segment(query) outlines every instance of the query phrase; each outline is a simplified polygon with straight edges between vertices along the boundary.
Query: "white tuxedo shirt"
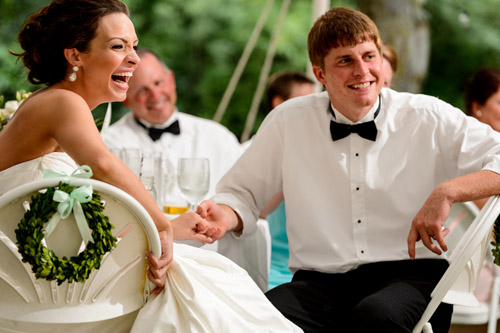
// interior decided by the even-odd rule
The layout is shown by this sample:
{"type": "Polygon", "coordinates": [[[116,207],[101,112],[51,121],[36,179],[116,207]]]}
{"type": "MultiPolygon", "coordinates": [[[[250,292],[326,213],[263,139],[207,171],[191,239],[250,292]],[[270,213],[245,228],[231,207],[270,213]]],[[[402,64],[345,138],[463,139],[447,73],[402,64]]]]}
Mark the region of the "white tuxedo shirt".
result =
{"type": "MultiPolygon", "coordinates": [[[[233,208],[242,219],[244,225],[243,234],[252,231],[259,212],[274,194],[283,189],[286,205],[287,229],[290,251],[289,265],[292,272],[301,269],[340,273],[354,269],[361,264],[379,261],[408,259],[407,238],[413,218],[437,185],[458,176],[481,170],[490,170],[500,174],[500,134],[454,107],[434,97],[398,92],[385,88],[381,91],[381,109],[375,121],[379,133],[375,142],[363,139],[356,133],[334,142],[331,138],[329,123],[334,119],[329,109],[330,101],[326,92],[292,99],[280,105],[267,116],[249,147],[233,167],[220,181],[214,201],[226,204],[233,208]]],[[[419,241],[416,254],[417,258],[437,258],[419,241]]],[[[337,122],[349,123],[348,119],[334,109],[337,122]]],[[[360,123],[374,119],[375,105],[360,123]]]]}

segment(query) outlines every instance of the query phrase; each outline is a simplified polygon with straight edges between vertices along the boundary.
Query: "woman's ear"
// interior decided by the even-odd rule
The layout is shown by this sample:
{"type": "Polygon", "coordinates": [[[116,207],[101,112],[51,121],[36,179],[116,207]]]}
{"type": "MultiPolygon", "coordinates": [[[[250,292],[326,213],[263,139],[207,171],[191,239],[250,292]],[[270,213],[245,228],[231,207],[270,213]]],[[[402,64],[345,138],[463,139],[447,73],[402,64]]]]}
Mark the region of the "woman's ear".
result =
{"type": "Polygon", "coordinates": [[[79,51],[75,48],[71,48],[69,49],[64,49],[64,55],[70,66],[80,66],[82,65],[82,61],[80,57],[80,51],[79,51]]]}

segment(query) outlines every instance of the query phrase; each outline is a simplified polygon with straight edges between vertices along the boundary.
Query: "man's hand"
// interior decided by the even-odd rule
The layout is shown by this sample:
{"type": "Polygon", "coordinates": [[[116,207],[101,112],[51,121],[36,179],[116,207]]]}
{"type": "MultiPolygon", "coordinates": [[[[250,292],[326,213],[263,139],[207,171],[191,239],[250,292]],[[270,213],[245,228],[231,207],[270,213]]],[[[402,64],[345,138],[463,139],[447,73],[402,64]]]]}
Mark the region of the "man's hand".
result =
{"type": "Polygon", "coordinates": [[[195,240],[204,243],[212,243],[224,236],[225,233],[230,230],[234,231],[238,231],[242,229],[242,223],[234,211],[229,206],[215,204],[211,201],[207,200],[201,203],[198,207],[197,212],[188,212],[171,221],[175,240],[195,240]]]}
{"type": "MultiPolygon", "coordinates": [[[[234,212],[230,207],[225,206],[216,204],[209,200],[204,200],[198,207],[197,212],[201,217],[205,219],[209,227],[205,232],[207,236],[211,237],[212,239],[217,240],[221,238],[229,230],[231,230],[231,220],[236,218],[237,221],[239,219],[234,212]]],[[[233,227],[234,230],[234,224],[233,227]]]]}
{"type": "Polygon", "coordinates": [[[152,282],[157,286],[151,293],[156,294],[160,293],[163,289],[165,285],[167,271],[173,261],[173,244],[172,233],[168,233],[165,231],[160,231],[159,233],[161,244],[161,248],[162,252],[160,258],[156,258],[150,250],[147,254],[148,270],[148,279],[152,282]]]}
{"type": "Polygon", "coordinates": [[[438,188],[436,188],[426,201],[420,210],[414,218],[412,224],[407,241],[408,245],[408,252],[411,259],[415,259],[415,245],[417,241],[421,240],[426,247],[433,252],[439,255],[444,251],[447,251],[447,246],[443,238],[450,232],[448,228],[443,229],[443,226],[449,215],[452,203],[448,201],[438,188]],[[437,247],[434,241],[438,244],[440,248],[437,247]]]}
{"type": "Polygon", "coordinates": [[[208,222],[197,213],[189,211],[183,214],[175,219],[171,221],[174,233],[174,240],[193,240],[198,241],[202,243],[212,243],[216,240],[212,238],[212,235],[217,234],[212,226],[211,228],[209,221],[208,222]]]}

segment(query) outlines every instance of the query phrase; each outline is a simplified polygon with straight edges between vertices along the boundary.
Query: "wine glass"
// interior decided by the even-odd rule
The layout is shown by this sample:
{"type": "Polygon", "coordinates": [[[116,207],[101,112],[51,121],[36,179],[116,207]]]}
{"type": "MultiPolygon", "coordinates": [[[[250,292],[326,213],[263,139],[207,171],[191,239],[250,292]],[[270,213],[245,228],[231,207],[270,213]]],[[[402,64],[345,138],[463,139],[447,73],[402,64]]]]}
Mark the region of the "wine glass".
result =
{"type": "Polygon", "coordinates": [[[180,191],[181,189],[181,195],[187,200],[190,211],[195,211],[198,204],[204,197],[208,193],[210,181],[209,159],[205,158],[180,158],[178,161],[178,171],[177,178],[180,191]]]}

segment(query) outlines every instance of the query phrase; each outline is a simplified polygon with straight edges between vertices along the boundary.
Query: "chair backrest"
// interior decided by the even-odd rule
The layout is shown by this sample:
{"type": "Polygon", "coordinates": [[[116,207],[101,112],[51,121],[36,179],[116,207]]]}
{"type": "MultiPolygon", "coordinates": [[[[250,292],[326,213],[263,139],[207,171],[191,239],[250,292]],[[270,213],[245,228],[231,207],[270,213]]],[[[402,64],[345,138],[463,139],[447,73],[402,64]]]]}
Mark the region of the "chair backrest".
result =
{"type": "Polygon", "coordinates": [[[485,253],[491,240],[491,232],[497,217],[500,213],[500,196],[497,195],[490,198],[486,204],[467,229],[449,256],[450,265],[439,282],[436,286],[431,295],[431,300],[419,321],[412,332],[416,333],[420,333],[431,317],[441,302],[453,304],[477,304],[477,299],[472,295],[479,272],[482,266],[485,253]]]}
{"type": "Polygon", "coordinates": [[[452,231],[446,237],[446,243],[448,247],[450,253],[452,253],[458,243],[472,223],[479,213],[480,211],[478,207],[472,202],[457,202],[452,205],[448,219],[445,223],[445,227],[449,228],[452,231]]]}
{"type": "MultiPolygon", "coordinates": [[[[0,328],[19,330],[23,327],[40,327],[44,325],[79,323],[79,327],[84,324],[105,321],[134,313],[143,306],[149,294],[150,287],[146,275],[145,251],[149,249],[158,257],[161,253],[161,246],[156,228],[148,213],[136,200],[122,190],[100,181],[89,179],[70,179],[73,186],[90,184],[106,204],[103,212],[114,226],[113,233],[118,239],[116,248],[104,256],[99,269],[94,271],[84,283],[72,283],[64,282],[59,285],[54,281],[49,282],[43,279],[36,279],[29,263],[23,263],[17,250],[15,228],[25,213],[25,207],[32,196],[47,188],[57,186],[62,177],[35,181],[16,188],[0,196],[0,295],[0,328]]],[[[77,254],[73,253],[82,241],[72,215],[67,220],[61,221],[49,239],[48,247],[56,252],[57,256],[77,254]]]]}

